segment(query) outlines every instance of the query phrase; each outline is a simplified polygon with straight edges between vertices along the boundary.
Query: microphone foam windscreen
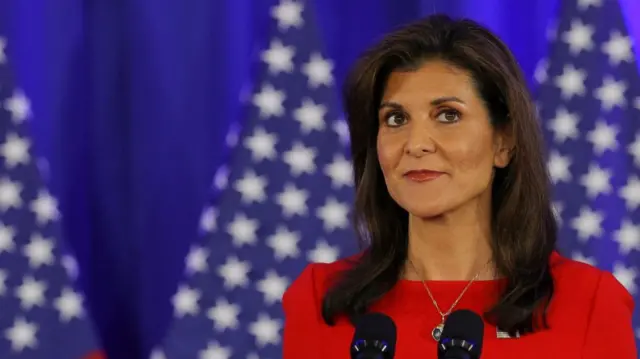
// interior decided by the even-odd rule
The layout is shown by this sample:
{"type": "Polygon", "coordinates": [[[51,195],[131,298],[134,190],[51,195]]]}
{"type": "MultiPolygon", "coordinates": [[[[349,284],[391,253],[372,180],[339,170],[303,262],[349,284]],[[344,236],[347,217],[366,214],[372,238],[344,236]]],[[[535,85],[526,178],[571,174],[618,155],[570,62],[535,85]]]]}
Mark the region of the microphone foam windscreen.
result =
{"type": "Polygon", "coordinates": [[[483,343],[484,325],[482,318],[474,312],[469,310],[464,309],[452,312],[446,320],[441,338],[456,339],[465,340],[474,344],[475,348],[480,352],[483,343]]]}
{"type": "Polygon", "coordinates": [[[353,343],[354,343],[360,340],[373,341],[384,341],[389,346],[388,350],[391,354],[395,352],[396,336],[396,326],[392,319],[386,315],[381,313],[369,313],[360,317],[356,324],[355,333],[353,339],[353,343]]]}

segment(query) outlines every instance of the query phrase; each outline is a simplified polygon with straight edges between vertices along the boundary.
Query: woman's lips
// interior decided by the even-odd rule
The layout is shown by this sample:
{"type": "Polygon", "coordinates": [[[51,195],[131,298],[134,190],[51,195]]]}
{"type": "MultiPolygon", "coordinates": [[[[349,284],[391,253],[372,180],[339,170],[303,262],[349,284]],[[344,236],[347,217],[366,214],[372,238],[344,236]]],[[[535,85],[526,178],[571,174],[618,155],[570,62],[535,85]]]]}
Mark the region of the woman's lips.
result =
{"type": "Polygon", "coordinates": [[[428,170],[415,170],[407,172],[404,176],[408,179],[412,181],[419,182],[424,182],[433,180],[441,176],[443,172],[432,171],[428,170]]]}

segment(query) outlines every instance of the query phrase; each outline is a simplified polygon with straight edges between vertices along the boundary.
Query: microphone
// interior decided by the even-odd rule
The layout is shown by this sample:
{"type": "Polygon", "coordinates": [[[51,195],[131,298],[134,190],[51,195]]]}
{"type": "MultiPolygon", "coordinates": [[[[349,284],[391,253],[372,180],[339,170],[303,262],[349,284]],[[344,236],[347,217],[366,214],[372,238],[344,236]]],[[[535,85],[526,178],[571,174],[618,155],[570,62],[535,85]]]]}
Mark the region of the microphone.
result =
{"type": "Polygon", "coordinates": [[[484,329],[484,324],[481,317],[477,314],[469,310],[457,310],[450,314],[445,322],[444,327],[438,347],[438,359],[479,359],[481,354],[483,341],[484,329]]]}
{"type": "Polygon", "coordinates": [[[387,315],[380,313],[370,313],[364,315],[357,321],[354,336],[352,340],[350,351],[351,359],[392,359],[395,353],[396,337],[396,326],[392,319],[387,315]]]}

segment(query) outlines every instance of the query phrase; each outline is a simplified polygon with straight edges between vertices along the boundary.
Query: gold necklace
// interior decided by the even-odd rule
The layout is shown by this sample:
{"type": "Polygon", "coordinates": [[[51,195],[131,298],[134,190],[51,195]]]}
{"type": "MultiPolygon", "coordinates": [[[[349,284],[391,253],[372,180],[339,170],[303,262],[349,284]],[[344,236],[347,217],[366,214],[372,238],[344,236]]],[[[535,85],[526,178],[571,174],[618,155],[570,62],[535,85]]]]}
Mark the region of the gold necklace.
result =
{"type": "MultiPolygon", "coordinates": [[[[434,297],[428,287],[424,279],[420,279],[429,296],[434,306],[438,312],[441,317],[441,321],[432,331],[432,336],[434,340],[438,342],[440,339],[444,328],[445,318],[449,315],[473,282],[477,279],[484,270],[489,263],[488,262],[483,269],[478,272],[469,282],[445,314],[440,309],[434,297]]],[[[416,267],[409,258],[409,262],[412,268],[418,277],[422,278],[416,267]]]]}

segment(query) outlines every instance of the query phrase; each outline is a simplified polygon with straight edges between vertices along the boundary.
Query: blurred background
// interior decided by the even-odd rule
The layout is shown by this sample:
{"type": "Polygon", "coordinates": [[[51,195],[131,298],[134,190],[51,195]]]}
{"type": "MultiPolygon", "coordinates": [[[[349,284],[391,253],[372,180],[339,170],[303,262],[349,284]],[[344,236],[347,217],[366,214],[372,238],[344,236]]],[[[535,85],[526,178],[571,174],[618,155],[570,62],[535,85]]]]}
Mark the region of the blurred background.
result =
{"type": "MultiPolygon", "coordinates": [[[[29,311],[56,307],[55,295],[74,280],[86,307],[82,333],[91,333],[77,352],[101,349],[114,358],[194,358],[205,349],[215,358],[278,358],[282,314],[279,301],[283,290],[309,261],[327,261],[357,251],[345,219],[351,194],[345,126],[341,118],[340,89],[346,73],[359,54],[388,31],[423,16],[440,13],[477,20],[494,30],[514,52],[537,100],[550,152],[550,172],[556,186],[562,245],[572,256],[611,271],[635,295],[640,261],[640,85],[637,41],[640,37],[640,2],[633,0],[549,0],[527,1],[491,0],[348,0],[227,0],[207,1],[127,0],[58,0],[54,2],[1,0],[0,33],[6,44],[0,98],[5,106],[0,117],[7,145],[12,131],[29,139],[31,160],[18,160],[19,145],[6,146],[1,176],[28,189],[32,179],[48,189],[57,202],[60,216],[51,216],[51,223],[39,221],[37,211],[18,221],[12,212],[9,186],[0,187],[0,222],[20,229],[13,242],[17,248],[33,242],[33,234],[48,230],[56,242],[55,261],[68,275],[50,274],[23,251],[0,248],[0,267],[9,272],[7,288],[18,288],[27,274],[52,281],[43,304],[25,305],[24,297],[0,299],[39,326],[40,344],[47,340],[46,329],[61,336],[56,315],[29,311]],[[22,166],[31,166],[32,172],[14,172],[22,166]]],[[[6,334],[0,352],[21,346],[20,353],[39,350],[6,334]]],[[[0,321],[3,331],[15,328],[17,316],[7,315],[0,321]]],[[[74,357],[54,346],[58,356],[25,356],[19,358],[74,357]]]]}

